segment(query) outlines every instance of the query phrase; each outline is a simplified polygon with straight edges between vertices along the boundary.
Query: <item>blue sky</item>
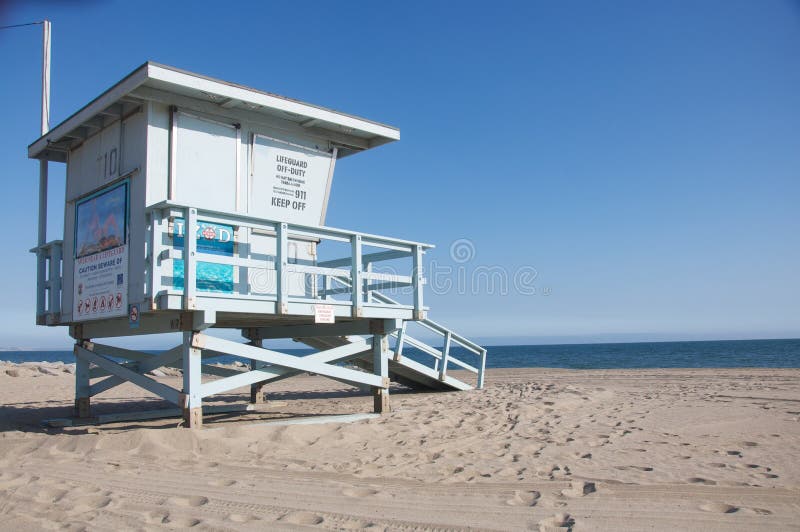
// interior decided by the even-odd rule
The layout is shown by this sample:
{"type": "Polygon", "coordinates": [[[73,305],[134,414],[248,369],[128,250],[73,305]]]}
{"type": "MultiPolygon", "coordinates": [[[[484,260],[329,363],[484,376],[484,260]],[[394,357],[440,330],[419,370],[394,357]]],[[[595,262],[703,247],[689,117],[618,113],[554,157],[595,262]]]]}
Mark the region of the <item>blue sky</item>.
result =
{"type": "MultiPolygon", "coordinates": [[[[327,224],[437,244],[429,259],[470,279],[483,267],[503,267],[512,282],[506,295],[480,287],[428,296],[432,317],[486,343],[703,338],[800,337],[800,2],[782,1],[723,1],[505,2],[378,2],[242,2],[223,7],[217,2],[27,2],[0,7],[0,25],[50,18],[53,22],[52,117],[53,126],[148,59],[323,105],[398,126],[402,141],[342,160],[337,167],[327,224]],[[461,264],[450,257],[451,244],[465,238],[475,257],[461,264]],[[514,273],[535,271],[534,293],[522,293],[513,286],[514,273]]],[[[40,27],[0,31],[3,115],[0,138],[3,189],[0,222],[6,231],[0,314],[0,346],[68,346],[65,330],[35,327],[34,257],[26,251],[36,243],[37,163],[26,159],[26,146],[39,135],[40,27]]],[[[50,239],[59,237],[62,224],[63,168],[52,167],[50,239]]]]}

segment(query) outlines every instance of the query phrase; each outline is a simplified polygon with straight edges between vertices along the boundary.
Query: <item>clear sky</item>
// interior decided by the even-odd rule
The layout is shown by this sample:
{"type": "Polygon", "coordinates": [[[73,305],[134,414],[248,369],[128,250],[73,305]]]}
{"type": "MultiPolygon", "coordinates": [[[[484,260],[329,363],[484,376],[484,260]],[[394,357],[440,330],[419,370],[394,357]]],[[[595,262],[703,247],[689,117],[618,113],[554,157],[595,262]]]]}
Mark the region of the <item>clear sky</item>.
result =
{"type": "MultiPolygon", "coordinates": [[[[800,337],[800,4],[796,1],[632,1],[598,2],[201,2],[40,2],[0,3],[0,25],[50,18],[53,23],[52,115],[53,126],[148,59],[344,111],[400,127],[402,141],[340,161],[327,218],[328,225],[437,244],[430,257],[454,286],[427,295],[432,317],[486,343],[602,340],[800,337]],[[509,290],[489,289],[479,273],[487,268],[508,272],[509,290]],[[480,286],[457,287],[461,274],[480,286]]],[[[36,244],[37,163],[26,159],[26,146],[38,137],[41,29],[37,26],[0,31],[2,207],[0,221],[5,239],[1,282],[0,346],[68,347],[65,330],[35,327],[35,257],[26,251],[36,244]]],[[[63,167],[52,165],[50,240],[62,237],[63,167]]]]}

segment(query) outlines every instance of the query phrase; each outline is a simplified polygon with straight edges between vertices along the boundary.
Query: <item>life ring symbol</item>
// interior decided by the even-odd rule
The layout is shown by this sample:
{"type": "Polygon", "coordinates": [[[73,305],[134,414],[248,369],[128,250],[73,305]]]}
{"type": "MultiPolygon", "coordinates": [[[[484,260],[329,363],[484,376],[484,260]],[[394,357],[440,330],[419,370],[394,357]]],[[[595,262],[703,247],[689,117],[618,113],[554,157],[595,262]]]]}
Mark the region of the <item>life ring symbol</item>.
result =
{"type": "Polygon", "coordinates": [[[206,226],[202,231],[202,236],[207,239],[211,240],[215,239],[216,235],[216,233],[214,229],[210,226],[206,226]]]}

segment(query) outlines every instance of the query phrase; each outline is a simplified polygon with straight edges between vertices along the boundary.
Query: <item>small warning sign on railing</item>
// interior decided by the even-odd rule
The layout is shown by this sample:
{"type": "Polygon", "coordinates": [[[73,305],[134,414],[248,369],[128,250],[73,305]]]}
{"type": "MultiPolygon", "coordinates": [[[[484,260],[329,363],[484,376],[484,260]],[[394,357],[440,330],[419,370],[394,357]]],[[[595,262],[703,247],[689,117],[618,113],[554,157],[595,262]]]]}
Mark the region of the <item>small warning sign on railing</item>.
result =
{"type": "Polygon", "coordinates": [[[315,304],[315,323],[335,323],[335,319],[333,305],[327,304],[315,304]]]}

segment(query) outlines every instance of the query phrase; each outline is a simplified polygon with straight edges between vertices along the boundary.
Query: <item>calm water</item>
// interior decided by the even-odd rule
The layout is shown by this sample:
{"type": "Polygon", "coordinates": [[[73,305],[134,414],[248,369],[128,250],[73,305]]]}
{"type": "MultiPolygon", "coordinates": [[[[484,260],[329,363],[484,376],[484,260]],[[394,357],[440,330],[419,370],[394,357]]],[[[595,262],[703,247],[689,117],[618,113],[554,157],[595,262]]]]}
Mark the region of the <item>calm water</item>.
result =
{"type": "MultiPolygon", "coordinates": [[[[767,367],[800,367],[800,339],[784,339],[780,340],[755,340],[619,343],[551,345],[516,345],[488,347],[487,367],[550,367],[579,369],[654,368],[767,367]]],[[[0,351],[0,359],[14,362],[35,361],[50,361],[75,362],[71,351],[0,351]]],[[[471,364],[477,364],[476,357],[454,348],[452,354],[471,364]]],[[[404,349],[404,354],[428,363],[431,358],[409,349],[404,349]]],[[[288,349],[284,352],[301,355],[312,352],[309,350],[288,349]]],[[[232,357],[222,357],[220,361],[233,361],[232,357]]]]}

